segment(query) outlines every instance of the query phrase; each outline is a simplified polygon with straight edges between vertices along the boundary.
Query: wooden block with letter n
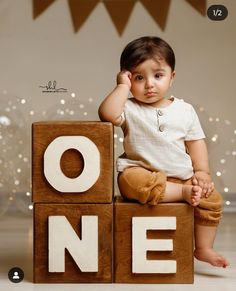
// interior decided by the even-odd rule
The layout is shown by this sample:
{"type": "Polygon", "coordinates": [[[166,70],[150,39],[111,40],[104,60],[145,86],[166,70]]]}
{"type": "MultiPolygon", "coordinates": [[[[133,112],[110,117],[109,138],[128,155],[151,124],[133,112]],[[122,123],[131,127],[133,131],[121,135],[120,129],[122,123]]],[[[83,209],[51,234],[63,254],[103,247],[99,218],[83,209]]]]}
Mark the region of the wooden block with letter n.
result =
{"type": "Polygon", "coordinates": [[[83,122],[79,121],[67,122],[57,122],[37,122],[32,125],[32,182],[33,202],[44,202],[49,203],[53,202],[64,203],[111,203],[113,196],[113,127],[111,123],[105,122],[83,122]]]}
{"type": "Polygon", "coordinates": [[[112,228],[113,212],[113,204],[78,204],[36,203],[34,209],[34,283],[84,283],[107,282],[112,282],[112,248],[113,232],[112,228]]]}
{"type": "Polygon", "coordinates": [[[114,205],[114,227],[115,235],[114,274],[116,283],[193,283],[193,208],[186,203],[161,203],[155,206],[137,204],[139,203],[127,202],[118,197],[114,205]]]}

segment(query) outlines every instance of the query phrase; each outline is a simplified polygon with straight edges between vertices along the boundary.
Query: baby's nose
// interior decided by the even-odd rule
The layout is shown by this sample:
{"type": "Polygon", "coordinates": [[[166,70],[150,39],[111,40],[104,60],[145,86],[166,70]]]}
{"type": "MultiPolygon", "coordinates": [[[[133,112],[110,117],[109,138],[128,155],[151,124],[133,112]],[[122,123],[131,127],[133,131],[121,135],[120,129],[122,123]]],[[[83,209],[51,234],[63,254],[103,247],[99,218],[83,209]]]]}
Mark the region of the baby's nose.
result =
{"type": "Polygon", "coordinates": [[[151,79],[147,79],[145,86],[146,84],[146,88],[154,87],[153,86],[153,81],[151,79]]]}

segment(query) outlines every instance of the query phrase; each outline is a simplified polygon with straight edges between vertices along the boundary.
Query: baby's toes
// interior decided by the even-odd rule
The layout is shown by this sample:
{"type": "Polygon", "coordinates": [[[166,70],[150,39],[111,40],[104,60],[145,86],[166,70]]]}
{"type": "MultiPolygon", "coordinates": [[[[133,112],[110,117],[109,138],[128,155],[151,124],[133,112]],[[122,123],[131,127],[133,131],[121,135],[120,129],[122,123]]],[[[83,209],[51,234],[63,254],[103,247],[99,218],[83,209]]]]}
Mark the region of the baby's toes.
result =
{"type": "Polygon", "coordinates": [[[197,186],[193,186],[192,191],[192,198],[191,196],[192,204],[193,206],[197,206],[200,203],[201,195],[202,192],[201,187],[197,186]]]}
{"type": "Polygon", "coordinates": [[[197,197],[201,198],[202,192],[202,188],[198,186],[193,186],[192,189],[193,195],[197,196],[197,197]]]}

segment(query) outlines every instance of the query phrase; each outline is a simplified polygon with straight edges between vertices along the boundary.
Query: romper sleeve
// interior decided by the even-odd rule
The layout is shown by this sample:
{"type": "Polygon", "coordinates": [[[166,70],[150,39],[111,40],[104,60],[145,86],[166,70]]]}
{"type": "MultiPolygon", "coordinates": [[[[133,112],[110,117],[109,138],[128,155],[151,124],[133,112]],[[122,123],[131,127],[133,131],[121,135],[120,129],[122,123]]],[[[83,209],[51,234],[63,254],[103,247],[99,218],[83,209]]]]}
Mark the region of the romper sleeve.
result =
{"type": "Polygon", "coordinates": [[[125,120],[125,115],[124,110],[120,116],[121,118],[121,122],[116,126],[118,127],[122,127],[123,124],[124,126],[125,120]]]}
{"type": "Polygon", "coordinates": [[[189,117],[190,115],[188,126],[187,133],[185,139],[186,141],[202,139],[205,138],[205,135],[200,123],[198,116],[192,105],[190,105],[190,112],[189,117]]]}
{"type": "Polygon", "coordinates": [[[132,101],[129,99],[128,99],[125,104],[123,112],[122,111],[120,118],[121,116],[121,122],[116,126],[121,127],[121,128],[125,133],[127,125],[126,122],[127,124],[126,120],[126,116],[129,115],[130,108],[132,107],[131,104],[132,106],[132,101]]]}

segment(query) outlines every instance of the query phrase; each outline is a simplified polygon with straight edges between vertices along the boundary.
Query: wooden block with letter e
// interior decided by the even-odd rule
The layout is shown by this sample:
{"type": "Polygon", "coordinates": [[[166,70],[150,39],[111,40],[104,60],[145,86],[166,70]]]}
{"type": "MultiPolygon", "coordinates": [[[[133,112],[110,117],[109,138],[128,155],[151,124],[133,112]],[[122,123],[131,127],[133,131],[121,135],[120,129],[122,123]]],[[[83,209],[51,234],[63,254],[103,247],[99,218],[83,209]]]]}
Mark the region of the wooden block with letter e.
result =
{"type": "Polygon", "coordinates": [[[113,127],[111,123],[105,122],[84,122],[80,121],[66,122],[37,122],[32,125],[32,182],[33,202],[44,202],[49,203],[53,202],[64,203],[111,203],[113,196],[113,127]]]}
{"type": "Polygon", "coordinates": [[[112,248],[113,232],[112,228],[113,212],[113,204],[80,204],[36,203],[34,209],[34,283],[84,283],[107,282],[112,282],[112,248]]]}
{"type": "Polygon", "coordinates": [[[193,208],[186,203],[161,203],[155,206],[137,204],[139,203],[127,202],[118,197],[114,205],[114,225],[115,237],[114,274],[116,283],[193,283],[193,208]]]}

